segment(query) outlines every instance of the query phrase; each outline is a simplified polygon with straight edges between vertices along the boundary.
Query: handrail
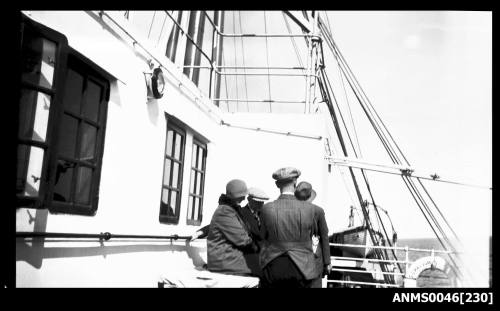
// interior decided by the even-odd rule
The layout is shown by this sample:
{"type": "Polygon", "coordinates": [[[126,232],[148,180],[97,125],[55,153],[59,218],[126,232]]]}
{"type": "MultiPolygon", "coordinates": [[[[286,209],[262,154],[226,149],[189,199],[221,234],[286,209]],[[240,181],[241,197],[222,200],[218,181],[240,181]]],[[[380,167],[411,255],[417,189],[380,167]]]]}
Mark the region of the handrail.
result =
{"type": "Polygon", "coordinates": [[[346,272],[363,273],[383,274],[392,275],[398,275],[402,276],[406,275],[404,273],[396,272],[388,272],[369,270],[365,270],[347,269],[335,268],[331,268],[331,271],[339,271],[346,272]]]}
{"type": "Polygon", "coordinates": [[[107,241],[113,238],[119,238],[117,239],[125,238],[148,239],[152,239],[187,240],[191,239],[191,236],[180,236],[176,234],[168,236],[152,235],[138,235],[116,234],[112,234],[108,232],[102,232],[98,234],[76,233],[49,232],[48,232],[16,232],[16,238],[94,238],[107,241]]]}
{"type": "Polygon", "coordinates": [[[424,252],[445,253],[458,253],[460,252],[446,251],[442,250],[426,249],[413,248],[399,247],[379,246],[369,246],[361,245],[349,244],[333,243],[329,243],[330,246],[342,246],[349,247],[368,248],[372,248],[389,249],[400,250],[404,251],[408,250],[409,251],[424,252]]]}
{"type": "Polygon", "coordinates": [[[400,285],[390,284],[385,283],[367,282],[350,281],[332,280],[327,280],[327,282],[342,283],[352,284],[371,285],[376,285],[390,287],[401,287],[400,285]]]}
{"type": "Polygon", "coordinates": [[[363,258],[351,257],[335,256],[331,256],[332,259],[345,260],[361,261],[376,262],[380,262],[399,263],[412,263],[410,262],[405,260],[405,261],[398,260],[394,260],[386,259],[388,260],[379,259],[363,258]]]}

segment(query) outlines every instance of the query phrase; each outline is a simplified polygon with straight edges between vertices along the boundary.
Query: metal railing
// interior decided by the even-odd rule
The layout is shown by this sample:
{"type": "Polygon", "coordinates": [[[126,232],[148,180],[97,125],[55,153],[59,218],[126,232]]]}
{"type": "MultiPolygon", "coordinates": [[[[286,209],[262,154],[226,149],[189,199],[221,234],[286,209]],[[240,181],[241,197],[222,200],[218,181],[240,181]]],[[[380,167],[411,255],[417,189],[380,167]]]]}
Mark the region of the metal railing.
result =
{"type": "MultiPolygon", "coordinates": [[[[382,246],[378,245],[374,246],[364,245],[349,244],[333,243],[329,243],[330,246],[338,247],[359,248],[369,248],[390,250],[399,251],[404,251],[405,256],[405,260],[389,259],[364,258],[340,256],[331,256],[331,260],[359,261],[378,264],[389,263],[396,264],[400,263],[405,264],[405,272],[387,272],[375,270],[369,270],[351,269],[332,267],[331,271],[358,273],[362,273],[376,275],[391,275],[395,276],[406,277],[406,273],[408,270],[408,265],[414,262],[409,260],[409,252],[422,252],[431,254],[433,256],[437,253],[445,254],[456,253],[451,251],[430,249],[415,248],[411,248],[407,246],[403,247],[391,246],[382,246]]],[[[389,287],[400,287],[403,285],[385,283],[342,280],[332,280],[328,279],[327,282],[334,283],[360,285],[371,285],[389,287]]]]}
{"type": "Polygon", "coordinates": [[[58,238],[95,239],[107,241],[111,239],[154,239],[177,240],[190,240],[192,236],[180,236],[176,234],[167,236],[155,235],[138,235],[116,234],[112,234],[108,232],[102,232],[97,234],[79,233],[73,233],[51,232],[16,232],[16,238],[58,238]]]}

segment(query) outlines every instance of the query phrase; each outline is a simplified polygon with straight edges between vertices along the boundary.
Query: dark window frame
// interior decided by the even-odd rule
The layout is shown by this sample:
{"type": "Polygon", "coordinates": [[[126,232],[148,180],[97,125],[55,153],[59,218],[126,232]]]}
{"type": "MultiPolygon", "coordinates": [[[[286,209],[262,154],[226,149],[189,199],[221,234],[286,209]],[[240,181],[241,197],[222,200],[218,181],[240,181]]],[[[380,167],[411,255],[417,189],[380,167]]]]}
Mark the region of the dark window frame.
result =
{"type": "MultiPolygon", "coordinates": [[[[189,188],[188,205],[188,212],[186,222],[189,225],[193,225],[197,226],[201,225],[203,214],[203,207],[206,173],[207,144],[203,142],[195,137],[193,137],[193,142],[192,147],[197,149],[195,162],[193,168],[193,159],[191,159],[191,167],[190,172],[194,171],[193,192],[189,188]],[[190,202],[194,202],[195,199],[199,199],[198,214],[194,215],[195,209],[191,205],[191,215],[189,215],[190,206],[190,202]],[[203,154],[201,158],[202,162],[201,170],[198,167],[199,151],[202,150],[203,154]],[[198,175],[197,173],[201,173],[201,177],[200,186],[201,190],[196,188],[198,175]],[[193,200],[189,200],[192,196],[193,200]]],[[[191,180],[190,183],[191,186],[191,180]]]]}
{"type": "Polygon", "coordinates": [[[165,224],[177,224],[179,223],[183,185],[184,166],[185,158],[185,147],[187,134],[185,130],[166,113],[165,112],[166,124],[166,128],[165,145],[163,157],[163,172],[162,176],[160,200],[159,222],[165,224]],[[177,194],[174,215],[168,215],[162,214],[161,206],[163,202],[163,191],[168,189],[168,196],[167,201],[169,206],[171,198],[171,193],[176,192],[177,194]],[[176,134],[179,134],[182,138],[182,142],[180,145],[180,150],[179,159],[175,159],[174,155],[175,153],[176,134]],[[169,176],[169,185],[164,185],[165,171],[165,162],[167,159],[171,161],[169,176]],[[172,184],[174,163],[179,163],[179,169],[177,181],[177,184],[174,188],[172,184]],[[172,140],[171,146],[172,150],[171,156],[167,155],[167,151],[168,143],[167,144],[169,130],[172,130],[174,134],[172,140]]]}
{"type": "MultiPolygon", "coordinates": [[[[63,115],[68,115],[78,120],[78,123],[75,146],[75,158],[59,155],[57,151],[52,158],[51,171],[54,172],[52,185],[48,200],[50,201],[49,210],[53,213],[65,213],[83,215],[95,215],[98,206],[100,178],[102,169],[102,163],[107,117],[107,107],[109,99],[110,87],[109,82],[103,75],[75,53],[72,50],[69,54],[66,72],[71,69],[81,74],[84,78],[84,92],[81,99],[83,103],[87,98],[87,83],[90,81],[101,86],[101,100],[98,111],[97,121],[92,120],[82,115],[80,105],[80,115],[66,110],[62,101],[58,111],[58,126],[60,126],[63,115]],[[71,203],[53,200],[53,196],[57,171],[57,164],[58,160],[75,163],[71,184],[70,193],[71,203]],[[92,169],[89,193],[90,204],[83,204],[74,202],[77,174],[80,167],[92,169]],[[83,124],[87,124],[96,128],[96,136],[94,148],[94,162],[77,159],[81,149],[82,132],[83,124]]],[[[55,140],[59,140],[58,136],[55,140]]]]}
{"type": "MultiPolygon", "coordinates": [[[[56,62],[54,68],[54,74],[51,89],[36,85],[27,81],[23,81],[20,75],[20,80],[21,90],[24,89],[32,90],[46,94],[51,96],[50,107],[60,106],[61,102],[61,97],[57,96],[57,87],[62,83],[65,76],[65,70],[64,65],[67,59],[67,38],[63,35],[22,15],[21,20],[21,53],[23,53],[22,46],[25,32],[30,30],[34,34],[51,41],[56,44],[56,62]]],[[[23,145],[40,147],[44,150],[44,154],[42,162],[41,175],[39,180],[40,184],[38,193],[38,197],[32,197],[26,196],[16,193],[16,208],[27,208],[42,209],[46,208],[44,203],[50,185],[49,181],[50,179],[49,164],[54,145],[54,133],[57,133],[54,128],[54,122],[50,121],[55,119],[56,115],[57,109],[50,109],[48,117],[45,142],[41,142],[23,138],[18,136],[17,142],[17,146],[23,145]]],[[[19,66],[24,66],[21,58],[19,66]]],[[[19,94],[21,97],[22,91],[19,94]]],[[[26,165],[25,170],[28,169],[26,165]]]]}
{"type": "MultiPolygon", "coordinates": [[[[24,208],[47,209],[52,213],[59,213],[94,216],[97,210],[100,180],[107,119],[107,108],[110,95],[110,83],[111,77],[87,58],[70,47],[66,37],[62,34],[30,19],[22,14],[22,35],[27,27],[38,36],[47,39],[56,43],[56,62],[54,68],[54,75],[51,89],[37,86],[25,81],[21,81],[21,87],[51,95],[50,109],[47,124],[47,129],[45,143],[39,142],[29,142],[33,146],[38,145],[44,148],[44,153],[38,198],[34,200],[24,196],[17,195],[16,208],[24,208]],[[92,165],[83,162],[76,165],[92,168],[93,170],[89,192],[90,205],[71,204],[53,200],[57,169],[57,161],[59,157],[59,135],[61,130],[61,122],[64,111],[64,105],[63,101],[68,69],[73,66],[80,67],[96,82],[101,86],[101,101],[99,105],[97,122],[99,126],[96,136],[94,154],[95,160],[92,165]],[[25,205],[31,201],[31,206],[25,205]]],[[[28,142],[18,137],[18,146],[28,142]]],[[[80,140],[80,126],[79,124],[77,140],[80,140]]],[[[75,153],[81,151],[77,142],[75,153]]],[[[86,122],[95,126],[95,122],[86,122]]],[[[74,178],[76,179],[76,169],[74,178]]]]}

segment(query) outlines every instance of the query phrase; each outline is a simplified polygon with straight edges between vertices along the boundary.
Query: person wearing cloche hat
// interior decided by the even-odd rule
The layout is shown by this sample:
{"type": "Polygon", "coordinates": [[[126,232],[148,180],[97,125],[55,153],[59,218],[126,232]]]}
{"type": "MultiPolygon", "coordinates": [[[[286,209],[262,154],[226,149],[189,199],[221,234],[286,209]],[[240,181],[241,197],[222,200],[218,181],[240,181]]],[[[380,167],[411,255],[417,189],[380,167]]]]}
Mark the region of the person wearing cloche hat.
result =
{"type": "MultiPolygon", "coordinates": [[[[260,286],[269,288],[286,287],[314,287],[317,279],[326,271],[320,271],[315,263],[315,258],[311,241],[313,233],[317,231],[321,241],[328,241],[328,230],[323,209],[309,202],[298,200],[295,195],[297,179],[301,174],[300,170],[292,167],[285,167],[279,169],[272,174],[281,193],[276,200],[265,204],[262,208],[261,213],[262,231],[266,241],[262,246],[260,254],[260,261],[263,274],[260,286]]],[[[329,243],[323,243],[322,255],[325,270],[329,270],[330,258],[329,243]]]]}
{"type": "Polygon", "coordinates": [[[226,184],[226,193],[221,195],[219,199],[219,205],[215,211],[210,222],[207,240],[207,267],[209,271],[214,272],[238,275],[252,275],[252,272],[247,263],[244,257],[245,253],[253,253],[258,252],[259,248],[257,244],[252,238],[245,225],[240,212],[241,208],[240,203],[244,200],[248,193],[248,189],[244,181],[237,179],[233,179],[226,184]]]}

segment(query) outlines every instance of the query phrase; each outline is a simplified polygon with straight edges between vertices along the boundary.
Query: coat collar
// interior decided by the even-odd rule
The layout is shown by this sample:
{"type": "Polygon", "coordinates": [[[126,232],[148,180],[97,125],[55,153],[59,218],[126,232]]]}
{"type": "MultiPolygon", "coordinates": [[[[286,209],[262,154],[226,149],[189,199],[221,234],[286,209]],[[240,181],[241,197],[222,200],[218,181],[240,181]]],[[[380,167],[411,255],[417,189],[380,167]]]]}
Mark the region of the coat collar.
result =
{"type": "Polygon", "coordinates": [[[296,197],[294,195],[286,193],[282,194],[279,194],[281,195],[277,198],[280,199],[292,199],[296,200],[296,197]]]}

